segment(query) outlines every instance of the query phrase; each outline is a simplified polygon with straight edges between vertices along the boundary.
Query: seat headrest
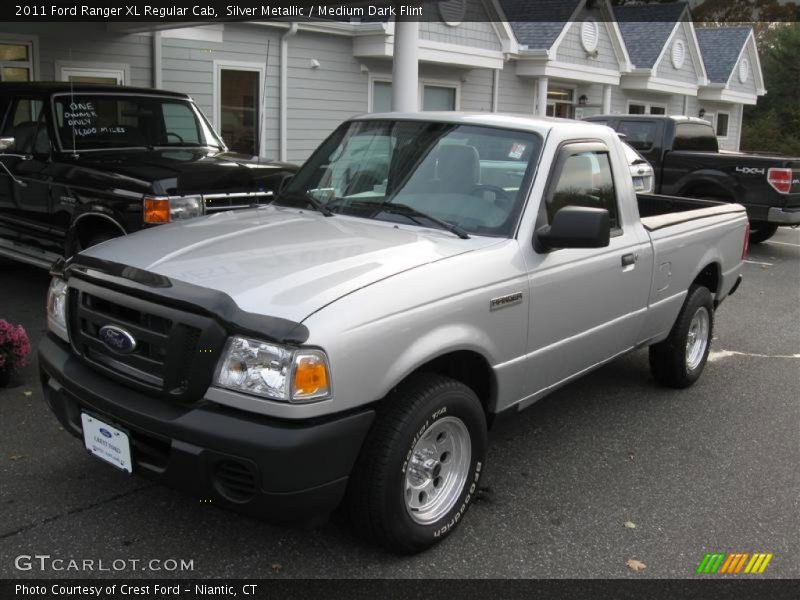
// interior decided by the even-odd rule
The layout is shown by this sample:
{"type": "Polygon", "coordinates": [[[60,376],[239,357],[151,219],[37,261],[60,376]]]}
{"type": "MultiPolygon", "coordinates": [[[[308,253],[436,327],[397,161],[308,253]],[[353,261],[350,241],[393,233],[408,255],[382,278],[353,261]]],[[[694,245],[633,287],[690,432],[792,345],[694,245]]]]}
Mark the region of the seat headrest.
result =
{"type": "Polygon", "coordinates": [[[480,182],[480,161],[478,152],[475,147],[467,145],[445,145],[440,148],[438,153],[437,178],[442,181],[458,182],[457,187],[471,188],[480,182]]]}

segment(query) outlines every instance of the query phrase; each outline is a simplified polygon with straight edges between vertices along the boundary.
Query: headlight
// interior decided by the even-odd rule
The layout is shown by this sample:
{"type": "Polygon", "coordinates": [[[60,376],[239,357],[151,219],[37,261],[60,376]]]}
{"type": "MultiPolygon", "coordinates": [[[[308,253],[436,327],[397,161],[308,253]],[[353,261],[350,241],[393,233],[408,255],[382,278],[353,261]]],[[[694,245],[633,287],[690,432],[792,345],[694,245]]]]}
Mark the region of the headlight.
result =
{"type": "Polygon", "coordinates": [[[203,215],[203,201],[202,196],[181,196],[168,198],[160,197],[146,197],[143,204],[144,214],[144,223],[159,224],[188,219],[203,215]]]}
{"type": "Polygon", "coordinates": [[[69,342],[66,312],[68,287],[64,280],[57,276],[52,278],[48,291],[47,302],[47,320],[49,330],[65,341],[69,342]]]}
{"type": "Polygon", "coordinates": [[[329,365],[326,354],[320,350],[302,349],[291,349],[257,340],[236,336],[229,339],[215,377],[216,384],[221,387],[276,400],[295,402],[304,402],[329,398],[332,391],[329,365]]]}

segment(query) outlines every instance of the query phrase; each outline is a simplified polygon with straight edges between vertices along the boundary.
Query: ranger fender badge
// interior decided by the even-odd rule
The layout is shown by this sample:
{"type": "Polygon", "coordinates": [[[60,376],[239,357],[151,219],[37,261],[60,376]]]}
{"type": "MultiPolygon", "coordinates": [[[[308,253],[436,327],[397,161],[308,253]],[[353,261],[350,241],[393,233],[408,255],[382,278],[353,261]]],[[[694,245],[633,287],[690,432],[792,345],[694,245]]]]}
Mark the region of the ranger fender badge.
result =
{"type": "Polygon", "coordinates": [[[522,302],[523,294],[522,292],[515,292],[507,295],[491,299],[490,302],[490,310],[494,310],[518,304],[522,302]]]}

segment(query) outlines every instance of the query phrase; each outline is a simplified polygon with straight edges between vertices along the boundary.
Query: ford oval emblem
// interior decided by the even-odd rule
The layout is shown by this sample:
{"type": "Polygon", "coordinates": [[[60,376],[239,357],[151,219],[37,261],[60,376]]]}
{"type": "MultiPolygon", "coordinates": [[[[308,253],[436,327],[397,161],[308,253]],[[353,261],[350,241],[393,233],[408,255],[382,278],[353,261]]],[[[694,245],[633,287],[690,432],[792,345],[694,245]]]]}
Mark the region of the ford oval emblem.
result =
{"type": "Polygon", "coordinates": [[[122,354],[128,354],[134,351],[137,345],[136,340],[131,333],[121,327],[114,325],[105,325],[99,329],[99,338],[108,348],[117,353],[122,354]]]}
{"type": "Polygon", "coordinates": [[[111,432],[104,428],[99,428],[99,432],[105,437],[107,438],[111,438],[112,436],[111,432]]]}

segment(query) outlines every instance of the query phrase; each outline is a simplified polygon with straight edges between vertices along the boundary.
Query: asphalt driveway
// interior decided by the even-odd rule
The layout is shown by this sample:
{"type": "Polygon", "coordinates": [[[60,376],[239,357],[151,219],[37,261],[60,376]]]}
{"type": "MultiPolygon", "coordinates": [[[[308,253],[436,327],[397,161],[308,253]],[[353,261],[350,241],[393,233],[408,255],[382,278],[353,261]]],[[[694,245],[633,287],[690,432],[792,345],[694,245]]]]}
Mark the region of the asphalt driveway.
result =
{"type": "MultiPolygon", "coordinates": [[[[34,363],[24,370],[13,387],[0,390],[0,577],[86,577],[92,572],[15,569],[15,556],[39,554],[75,560],[192,560],[193,570],[142,570],[142,565],[93,575],[148,577],[691,577],[706,552],[769,552],[775,555],[762,577],[800,577],[800,263],[800,230],[781,230],[770,243],[752,248],[741,289],[720,309],[710,363],[697,386],[679,392],[656,387],[648,372],[646,350],[629,355],[546,398],[494,434],[482,490],[466,521],[446,542],[421,556],[397,558],[356,539],[339,518],[313,531],[273,527],[118,472],[85,454],[79,442],[63,431],[43,403],[34,363]],[[647,566],[636,573],[625,565],[632,558],[647,566]]],[[[34,341],[43,335],[47,273],[26,266],[0,261],[0,317],[24,324],[34,341]]]]}

